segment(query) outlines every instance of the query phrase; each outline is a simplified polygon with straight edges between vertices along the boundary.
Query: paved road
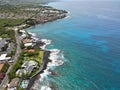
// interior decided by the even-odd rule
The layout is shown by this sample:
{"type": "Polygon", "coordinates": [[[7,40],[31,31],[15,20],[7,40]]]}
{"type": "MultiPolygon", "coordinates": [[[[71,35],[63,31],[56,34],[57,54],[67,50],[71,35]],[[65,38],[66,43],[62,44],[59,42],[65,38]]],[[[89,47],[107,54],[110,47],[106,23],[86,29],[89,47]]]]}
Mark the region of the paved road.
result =
{"type": "Polygon", "coordinates": [[[11,64],[7,72],[6,71],[6,75],[3,80],[0,86],[0,89],[0,90],[2,90],[4,89],[1,89],[3,86],[3,88],[7,86],[8,82],[8,75],[7,75],[11,70],[13,66],[16,62],[21,52],[21,50],[20,46],[21,40],[19,35],[17,29],[13,30],[15,31],[15,34],[17,46],[15,55],[13,59],[13,64],[11,64]]]}

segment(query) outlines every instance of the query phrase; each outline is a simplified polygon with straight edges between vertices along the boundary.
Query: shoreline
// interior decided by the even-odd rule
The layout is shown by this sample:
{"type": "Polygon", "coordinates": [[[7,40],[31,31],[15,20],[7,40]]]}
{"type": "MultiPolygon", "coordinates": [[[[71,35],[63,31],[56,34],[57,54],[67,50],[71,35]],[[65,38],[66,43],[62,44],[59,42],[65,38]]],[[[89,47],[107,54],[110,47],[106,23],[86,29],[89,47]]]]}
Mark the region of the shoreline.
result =
{"type": "MultiPolygon", "coordinates": [[[[40,43],[43,43],[41,47],[40,48],[44,51],[43,60],[43,64],[40,68],[38,72],[39,73],[37,73],[32,77],[30,79],[29,84],[27,88],[27,89],[24,90],[36,90],[36,84],[40,84],[38,83],[44,81],[46,73],[48,75],[53,75],[53,76],[57,74],[53,73],[53,72],[50,67],[53,66],[57,67],[58,66],[63,65],[64,62],[60,60],[57,60],[57,58],[54,58],[54,56],[59,54],[60,52],[60,50],[56,49],[51,49],[49,50],[45,48],[45,47],[51,43],[51,40],[43,39],[42,40],[41,38],[40,43]]],[[[35,35],[34,37],[36,37],[35,35]]],[[[32,37],[32,34],[31,35],[32,37]]]]}
{"type": "MultiPolygon", "coordinates": [[[[49,16],[45,18],[41,19],[40,18],[42,17],[38,16],[38,18],[33,19],[32,17],[31,20],[34,20],[38,22],[39,23],[34,23],[31,21],[27,21],[30,23],[27,23],[23,22],[23,23],[17,26],[10,27],[6,27],[7,29],[11,29],[19,33],[21,37],[20,36],[21,40],[21,42],[24,38],[28,37],[33,40],[34,40],[36,41],[32,43],[34,43],[38,46],[36,47],[39,47],[39,49],[43,50],[44,54],[43,55],[43,63],[39,68],[39,69],[36,74],[30,77],[28,77],[29,82],[27,88],[24,90],[34,90],[32,89],[35,83],[33,83],[37,80],[42,78],[43,80],[46,74],[45,73],[49,74],[47,73],[51,74],[53,73],[51,69],[50,68],[51,64],[53,66],[58,66],[63,64],[63,62],[61,61],[54,60],[54,57],[53,58],[52,55],[53,52],[53,57],[55,54],[56,53],[57,53],[56,56],[58,53],[60,51],[56,50],[47,50],[45,47],[50,44],[51,44],[51,40],[43,39],[40,40],[40,39],[35,36],[37,35],[33,35],[33,33],[27,31],[26,29],[32,27],[33,27],[38,24],[44,24],[48,22],[53,22],[53,21],[67,17],[67,13],[69,12],[63,11],[61,15],[61,12],[59,15],[59,13],[54,15],[50,18],[49,16]],[[37,19],[39,20],[41,21],[37,21],[37,19]],[[56,15],[58,16],[55,16],[56,15]],[[33,24],[30,24],[31,23],[33,24]]],[[[21,87],[20,85],[19,87],[21,87]]]]}
{"type": "MultiPolygon", "coordinates": [[[[45,48],[47,45],[51,44],[51,40],[45,39],[41,39],[37,38],[37,36],[35,34],[28,31],[26,29],[30,27],[26,27],[23,29],[22,30],[23,30],[27,33],[30,38],[35,39],[36,39],[37,43],[36,41],[37,47],[38,45],[40,49],[44,51],[43,59],[43,63],[41,67],[40,66],[39,70],[34,76],[30,77],[29,78],[29,83],[26,89],[24,90],[37,90],[32,88],[34,88],[34,84],[36,84],[36,81],[40,79],[42,77],[40,75],[44,73],[45,70],[49,70],[51,72],[48,72],[52,75],[55,75],[55,73],[53,73],[51,69],[48,69],[48,67],[51,66],[49,65],[54,63],[54,67],[55,66],[58,66],[63,64],[63,61],[61,64],[61,60],[59,63],[58,61],[56,62],[56,60],[54,61],[54,58],[51,58],[51,54],[56,52],[57,54],[61,51],[57,49],[55,49],[49,50],[45,48]],[[57,63],[56,65],[55,63],[56,63],[57,63]]],[[[22,29],[17,29],[19,30],[17,31],[21,30],[22,29]]],[[[29,26],[32,27],[32,26],[33,25],[29,26]]],[[[17,28],[15,27],[14,27],[15,29],[17,28]]],[[[52,88],[51,90],[53,90],[52,88]]]]}
{"type": "Polygon", "coordinates": [[[26,90],[31,90],[33,86],[35,83],[35,81],[39,79],[40,78],[39,74],[43,73],[43,72],[47,67],[48,62],[50,62],[49,58],[48,58],[50,54],[50,51],[45,51],[44,53],[43,62],[44,62],[42,66],[42,68],[40,68],[40,70],[36,75],[31,78],[30,79],[28,87],[27,86],[26,90]]]}

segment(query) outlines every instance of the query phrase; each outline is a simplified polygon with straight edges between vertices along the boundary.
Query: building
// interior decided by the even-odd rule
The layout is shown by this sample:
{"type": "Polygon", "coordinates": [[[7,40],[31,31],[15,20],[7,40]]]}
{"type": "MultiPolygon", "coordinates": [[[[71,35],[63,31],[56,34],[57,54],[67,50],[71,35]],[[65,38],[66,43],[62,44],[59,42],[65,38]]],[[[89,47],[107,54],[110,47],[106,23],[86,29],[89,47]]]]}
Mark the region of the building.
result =
{"type": "Polygon", "coordinates": [[[27,43],[23,45],[26,47],[33,46],[33,44],[31,43],[27,43]]]}
{"type": "Polygon", "coordinates": [[[30,61],[23,62],[25,63],[22,65],[22,68],[26,68],[31,66],[36,67],[37,67],[38,63],[35,61],[32,60],[30,61]]]}
{"type": "Polygon", "coordinates": [[[0,71],[0,80],[1,80],[5,77],[5,73],[1,73],[0,71]]]}
{"type": "Polygon", "coordinates": [[[17,86],[19,85],[20,79],[18,78],[14,78],[10,83],[8,86],[8,90],[17,90],[17,86]]]}
{"type": "Polygon", "coordinates": [[[35,51],[35,49],[31,49],[27,51],[30,52],[34,53],[35,51]]]}
{"type": "Polygon", "coordinates": [[[25,74],[30,74],[33,70],[35,68],[38,66],[38,63],[34,61],[30,60],[32,61],[28,61],[24,62],[22,66],[21,65],[21,69],[18,69],[16,73],[17,76],[22,76],[23,74],[27,75],[25,74]]]}
{"type": "Polygon", "coordinates": [[[28,37],[27,36],[27,32],[25,30],[21,30],[19,31],[22,35],[21,34],[22,38],[28,37]]]}
{"type": "Polygon", "coordinates": [[[0,73],[3,68],[5,64],[4,63],[0,63],[0,73]]]}
{"type": "Polygon", "coordinates": [[[14,51],[15,44],[12,42],[8,44],[7,53],[9,53],[13,51],[14,51]]]}
{"type": "Polygon", "coordinates": [[[11,57],[7,57],[7,54],[1,54],[0,58],[0,62],[5,61],[10,61],[11,59],[11,57]]]}
{"type": "Polygon", "coordinates": [[[6,47],[4,47],[8,44],[7,43],[6,39],[0,39],[0,52],[1,52],[5,51],[6,47]]]}
{"type": "Polygon", "coordinates": [[[28,72],[24,69],[18,69],[16,73],[16,75],[21,77],[24,73],[25,76],[27,73],[28,72]]]}
{"type": "Polygon", "coordinates": [[[32,40],[31,39],[27,39],[27,38],[23,40],[23,44],[30,43],[32,43],[32,40]]]}

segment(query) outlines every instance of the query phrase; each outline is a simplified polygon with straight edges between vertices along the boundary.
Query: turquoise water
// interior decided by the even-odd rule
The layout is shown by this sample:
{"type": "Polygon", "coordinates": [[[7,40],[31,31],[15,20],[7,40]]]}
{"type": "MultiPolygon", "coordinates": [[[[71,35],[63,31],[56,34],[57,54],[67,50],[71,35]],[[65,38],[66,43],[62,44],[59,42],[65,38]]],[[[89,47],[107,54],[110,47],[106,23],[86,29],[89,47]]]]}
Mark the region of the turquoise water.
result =
{"type": "Polygon", "coordinates": [[[68,18],[61,19],[56,21],[41,25],[38,25],[34,28],[29,28],[29,31],[35,33],[41,38],[44,38],[51,39],[53,43],[46,48],[57,48],[63,51],[65,59],[64,58],[65,64],[61,66],[56,68],[55,70],[59,75],[54,77],[50,77],[50,78],[56,89],[57,90],[120,90],[120,9],[120,2],[88,2],[74,1],[70,0],[62,1],[48,4],[57,8],[68,10],[70,13],[68,18]]]}

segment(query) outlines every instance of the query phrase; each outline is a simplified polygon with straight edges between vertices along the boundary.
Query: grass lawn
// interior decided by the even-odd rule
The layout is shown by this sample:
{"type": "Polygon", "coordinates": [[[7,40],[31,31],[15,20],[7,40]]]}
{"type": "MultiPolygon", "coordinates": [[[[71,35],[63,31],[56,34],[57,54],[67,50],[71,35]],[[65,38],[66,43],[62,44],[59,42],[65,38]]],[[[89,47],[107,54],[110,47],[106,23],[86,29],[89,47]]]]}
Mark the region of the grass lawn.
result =
{"type": "Polygon", "coordinates": [[[39,53],[38,57],[36,59],[41,65],[43,62],[43,57],[44,51],[40,50],[39,53]]]}
{"type": "Polygon", "coordinates": [[[44,51],[40,50],[41,51],[35,51],[38,52],[38,55],[34,55],[30,57],[27,57],[29,56],[24,57],[24,60],[36,60],[39,64],[40,66],[43,62],[43,57],[44,51]]]}

